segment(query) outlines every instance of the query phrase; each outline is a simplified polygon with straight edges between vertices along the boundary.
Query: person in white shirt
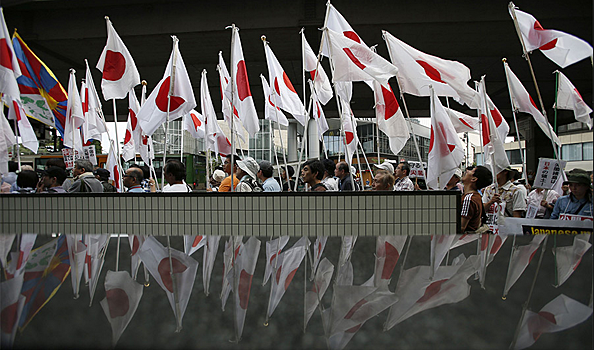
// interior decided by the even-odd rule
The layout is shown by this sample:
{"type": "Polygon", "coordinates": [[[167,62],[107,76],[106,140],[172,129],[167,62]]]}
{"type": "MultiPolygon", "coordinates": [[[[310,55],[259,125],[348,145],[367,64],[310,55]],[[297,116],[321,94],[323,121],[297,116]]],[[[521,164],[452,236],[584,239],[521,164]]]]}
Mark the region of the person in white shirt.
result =
{"type": "Polygon", "coordinates": [[[163,170],[165,179],[167,181],[167,185],[164,186],[162,192],[192,192],[191,188],[186,184],[184,180],[186,176],[186,169],[183,163],[176,159],[168,160],[163,170]]]}
{"type": "Polygon", "coordinates": [[[325,169],[324,177],[321,181],[327,189],[327,191],[339,191],[338,184],[338,178],[334,177],[336,166],[333,160],[327,159],[323,159],[322,163],[325,169]]]}
{"type": "Polygon", "coordinates": [[[547,190],[545,199],[545,191],[541,188],[537,188],[530,193],[527,198],[527,202],[529,206],[531,205],[538,208],[535,218],[548,218],[544,216],[548,211],[550,216],[555,203],[559,196],[557,192],[553,190],[547,190]]]}
{"type": "Polygon", "coordinates": [[[399,163],[394,172],[395,180],[394,191],[414,191],[414,186],[412,182],[408,176],[410,172],[410,167],[407,161],[399,163]]]}

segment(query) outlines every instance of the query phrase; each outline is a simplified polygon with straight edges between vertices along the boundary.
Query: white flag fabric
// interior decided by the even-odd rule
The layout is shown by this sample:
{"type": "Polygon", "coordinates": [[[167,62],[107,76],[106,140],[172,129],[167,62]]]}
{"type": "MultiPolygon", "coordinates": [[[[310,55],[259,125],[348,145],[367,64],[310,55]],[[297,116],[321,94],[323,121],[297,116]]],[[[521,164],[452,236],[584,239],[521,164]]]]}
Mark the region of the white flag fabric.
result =
{"type": "Polygon", "coordinates": [[[206,70],[203,70],[201,78],[201,83],[200,88],[201,94],[200,98],[201,102],[201,108],[205,123],[205,132],[206,136],[205,141],[205,145],[206,149],[212,151],[216,154],[228,155],[232,152],[231,148],[231,144],[220,128],[217,121],[216,114],[211,98],[206,74],[206,70]]]}
{"type": "Polygon", "coordinates": [[[378,236],[376,240],[376,253],[374,279],[374,286],[378,287],[383,283],[387,285],[391,279],[393,271],[398,261],[403,248],[407,240],[407,236],[378,236]]]}
{"type": "Polygon", "coordinates": [[[349,103],[345,101],[341,98],[339,98],[341,109],[341,121],[344,133],[345,133],[344,140],[346,148],[346,160],[349,166],[351,166],[352,160],[354,155],[356,151],[357,145],[359,141],[357,134],[357,127],[355,119],[349,103]]]}
{"type": "Polygon", "coordinates": [[[146,238],[145,236],[137,235],[129,235],[128,237],[131,250],[131,277],[135,280],[137,280],[137,276],[138,270],[142,261],[140,258],[138,253],[140,249],[146,238]]]}
{"type": "Polygon", "coordinates": [[[136,157],[136,151],[135,140],[133,137],[134,129],[139,128],[137,124],[137,120],[132,109],[129,109],[129,112],[127,121],[127,125],[125,134],[123,147],[121,157],[126,161],[130,161],[136,157]]]}
{"type": "Polygon", "coordinates": [[[116,150],[112,139],[110,142],[110,148],[105,166],[105,168],[110,171],[110,175],[109,179],[113,181],[113,184],[116,188],[117,192],[123,192],[122,185],[120,180],[122,177],[122,172],[121,165],[116,154],[116,150]]]}
{"type": "Polygon", "coordinates": [[[0,7],[0,13],[1,17],[0,30],[0,93],[6,94],[14,99],[20,99],[20,92],[16,79],[22,75],[18,61],[12,44],[11,37],[6,24],[2,7],[0,7]]]}
{"type": "Polygon", "coordinates": [[[101,116],[102,112],[101,104],[96,90],[91,72],[87,62],[85,60],[86,66],[86,74],[81,91],[81,99],[84,117],[83,130],[83,140],[85,143],[92,139],[101,139],[103,133],[107,133],[107,128],[101,116]]]}
{"type": "Polygon", "coordinates": [[[276,101],[276,105],[292,115],[301,125],[305,125],[306,113],[303,103],[298,95],[289,78],[271,49],[268,43],[264,41],[264,47],[267,63],[269,75],[270,86],[271,92],[277,95],[275,100],[273,96],[273,101],[276,101]]]}
{"type": "Polygon", "coordinates": [[[320,263],[321,257],[328,239],[328,236],[317,236],[315,243],[314,241],[313,250],[313,259],[312,268],[311,266],[312,271],[311,275],[315,277],[316,271],[320,263]]]}
{"type": "Polygon", "coordinates": [[[388,330],[417,313],[442,305],[456,303],[462,301],[470,295],[470,286],[467,281],[470,276],[476,272],[479,263],[477,255],[473,255],[468,259],[461,258],[457,264],[450,266],[440,266],[431,278],[431,267],[427,266],[418,266],[404,271],[399,281],[395,293],[399,301],[391,307],[390,313],[385,325],[385,329],[388,330]]]}
{"type": "Polygon", "coordinates": [[[341,239],[341,249],[339,257],[339,261],[338,265],[339,267],[345,264],[350,259],[352,252],[357,240],[357,236],[343,236],[341,239]]]}
{"type": "Polygon", "coordinates": [[[233,281],[233,272],[234,260],[236,259],[242,245],[243,236],[236,236],[234,237],[230,237],[228,241],[225,243],[223,255],[223,265],[222,288],[221,293],[222,309],[224,312],[227,299],[232,289],[233,281]]]}
{"type": "Polygon", "coordinates": [[[105,253],[108,248],[110,236],[108,235],[95,234],[85,235],[85,241],[88,242],[85,259],[85,276],[88,282],[89,287],[90,299],[89,305],[91,307],[94,296],[104,261],[105,253]]]}
{"type": "MultiPolygon", "coordinates": [[[[129,113],[132,123],[132,135],[135,147],[135,152],[140,154],[141,158],[145,164],[152,164],[152,160],[154,159],[154,148],[152,138],[146,134],[144,132],[138,122],[137,116],[140,110],[140,104],[133,89],[128,93],[129,105],[129,113]]],[[[146,85],[143,85],[143,100],[146,87],[146,85]]]]}
{"type": "Polygon", "coordinates": [[[313,107],[312,116],[316,121],[317,127],[318,139],[322,142],[324,133],[329,130],[329,127],[323,111],[322,106],[318,98],[318,97],[313,89],[313,85],[311,81],[309,81],[310,88],[313,104],[312,109],[313,107]]]}
{"type": "Polygon", "coordinates": [[[0,285],[0,310],[2,318],[2,322],[0,324],[0,347],[9,349],[12,348],[26,299],[26,297],[20,293],[23,283],[24,275],[20,275],[20,276],[3,281],[0,285]]]}
{"type": "Polygon", "coordinates": [[[263,280],[262,285],[265,285],[268,281],[273,271],[277,268],[279,263],[277,259],[288,242],[290,237],[288,236],[283,236],[266,242],[266,263],[264,276],[263,280]]]}
{"type": "Polygon", "coordinates": [[[103,73],[101,86],[105,100],[117,99],[121,99],[125,98],[129,91],[140,83],[140,76],[133,59],[128,50],[114,28],[110,20],[106,16],[107,34],[107,41],[96,67],[103,73]]]}
{"type": "Polygon", "coordinates": [[[30,150],[34,153],[37,154],[39,143],[33,129],[19,99],[19,100],[13,99],[9,110],[9,114],[8,119],[16,119],[18,127],[19,133],[23,146],[30,150]]]}
{"type": "Polygon", "coordinates": [[[379,129],[388,136],[391,151],[396,155],[400,152],[410,137],[409,131],[401,109],[393,92],[389,84],[387,84],[387,88],[374,81],[373,86],[375,101],[375,113],[379,129]]]}
{"type": "Polygon", "coordinates": [[[495,256],[498,252],[504,243],[507,239],[507,235],[493,234],[482,234],[481,236],[480,255],[479,253],[480,261],[480,267],[478,271],[479,276],[479,280],[482,286],[484,283],[486,270],[488,265],[492,262],[495,256]]]}
{"type": "Polygon", "coordinates": [[[146,239],[139,251],[139,255],[146,267],[157,282],[166,293],[177,321],[177,331],[181,330],[182,320],[190,298],[196,275],[198,266],[198,262],[189,256],[177,250],[170,248],[166,248],[152,236],[146,239]]]}
{"type": "Polygon", "coordinates": [[[427,187],[435,189],[443,189],[454,173],[459,167],[464,157],[464,148],[447,113],[433,90],[431,94],[431,105],[430,109],[431,115],[431,130],[427,172],[427,187]]]}
{"type": "Polygon", "coordinates": [[[331,63],[334,67],[333,82],[339,82],[344,81],[348,82],[359,81],[366,81],[377,80],[383,87],[388,87],[388,80],[397,74],[398,70],[395,66],[374,52],[365,45],[351,39],[330,29],[325,29],[325,40],[329,40],[331,63]]]}
{"type": "Polygon", "coordinates": [[[155,132],[157,128],[169,118],[170,122],[187,114],[197,106],[193,91],[191,82],[179,49],[178,39],[174,37],[174,46],[162,80],[159,83],[153,90],[138,112],[137,118],[144,133],[150,136],[155,132]]]}
{"type": "Polygon", "coordinates": [[[127,271],[108,271],[105,280],[105,292],[106,296],[100,303],[101,306],[107,318],[111,325],[112,333],[112,345],[114,348],[135,313],[143,293],[143,285],[136,282],[132,279],[127,271]]]}
{"type": "MultiPolygon", "coordinates": [[[[7,256],[11,249],[16,234],[3,234],[1,235],[0,236],[0,263],[2,267],[6,269],[7,267],[7,256]]],[[[0,138],[1,140],[1,136],[0,134],[0,138]]]]}
{"type": "Polygon", "coordinates": [[[233,107],[237,110],[240,120],[250,136],[253,137],[259,130],[258,116],[255,107],[249,84],[248,76],[239,34],[239,28],[234,27],[232,35],[233,37],[232,42],[233,44],[231,58],[232,56],[231,69],[232,84],[228,84],[224,93],[232,103],[233,107]]]}
{"type": "Polygon", "coordinates": [[[491,170],[495,176],[504,169],[508,168],[510,164],[503,144],[508,131],[507,122],[504,126],[503,122],[497,127],[495,118],[501,118],[501,116],[496,108],[492,109],[488,104],[490,101],[489,97],[485,100],[482,96],[486,96],[484,75],[479,85],[479,93],[481,97],[481,106],[480,110],[481,120],[480,128],[481,128],[484,153],[484,160],[485,164],[491,167],[491,170]],[[501,135],[505,131],[505,136],[501,135]]]}
{"type": "Polygon", "coordinates": [[[236,340],[239,341],[242,334],[249,300],[252,281],[256,265],[261,242],[256,237],[250,237],[247,242],[241,245],[235,261],[235,271],[234,275],[235,281],[234,285],[235,303],[235,320],[236,340]]]}
{"type": "Polygon", "coordinates": [[[572,246],[562,247],[558,247],[553,250],[554,255],[557,262],[557,272],[558,286],[560,286],[569,278],[579,265],[584,254],[590,249],[591,245],[588,241],[590,235],[575,235],[572,246]]]}
{"type": "Polygon", "coordinates": [[[531,261],[546,236],[544,235],[536,235],[529,244],[513,248],[506,279],[503,295],[507,296],[510,289],[521,276],[531,261]]]}
{"type": "Polygon", "coordinates": [[[476,91],[469,87],[467,83],[471,78],[470,70],[464,65],[459,62],[447,60],[424,53],[408,45],[395,37],[386,31],[383,31],[384,39],[386,41],[392,62],[399,70],[397,75],[400,86],[403,92],[418,96],[430,96],[430,91],[429,86],[432,86],[437,96],[446,96],[454,98],[457,102],[466,104],[475,110],[479,105],[479,97],[476,91]]]}
{"type": "Polygon", "coordinates": [[[184,130],[186,130],[191,134],[193,138],[198,139],[205,139],[205,127],[204,118],[201,114],[194,110],[193,110],[185,117],[184,130]]]}
{"type": "Polygon", "coordinates": [[[280,98],[276,95],[272,95],[270,87],[266,79],[262,74],[260,77],[262,82],[264,98],[264,111],[265,119],[273,121],[278,123],[284,126],[288,126],[289,124],[287,117],[284,114],[279,107],[275,104],[275,100],[280,98]]]}
{"type": "Polygon", "coordinates": [[[539,338],[544,333],[552,333],[562,331],[578,325],[588,319],[592,314],[592,308],[566,296],[561,294],[546,305],[537,313],[527,310],[523,320],[521,328],[514,349],[523,349],[532,346],[539,338]]]}
{"type": "MultiPolygon", "coordinates": [[[[436,272],[439,267],[449,251],[452,244],[456,237],[455,235],[431,235],[431,249],[430,264],[432,267],[432,275],[436,272]]],[[[447,266],[447,260],[446,263],[447,266]]]]}
{"type": "Polygon", "coordinates": [[[209,295],[209,291],[210,281],[215,260],[218,249],[219,242],[221,237],[219,236],[207,235],[205,239],[206,241],[204,246],[203,255],[203,281],[204,291],[207,296],[209,295]]]}
{"type": "Polygon", "coordinates": [[[455,234],[456,238],[452,243],[450,249],[454,249],[455,248],[477,240],[481,236],[478,234],[455,234]]]}
{"type": "Polygon", "coordinates": [[[323,297],[331,281],[334,270],[334,266],[327,258],[323,258],[323,260],[319,263],[319,267],[316,272],[311,290],[306,292],[305,301],[306,316],[305,325],[308,323],[323,297]]]}
{"type": "Polygon", "coordinates": [[[507,62],[504,62],[505,68],[506,76],[514,109],[521,112],[527,113],[532,115],[535,121],[539,126],[547,137],[548,137],[560,147],[561,143],[548,121],[538,109],[534,101],[520,81],[510,68],[507,62]]]}
{"type": "Polygon", "coordinates": [[[14,252],[10,253],[11,260],[9,261],[8,266],[6,270],[6,278],[11,279],[20,276],[24,274],[26,265],[36,240],[38,234],[21,234],[21,240],[18,252],[14,252]]]}
{"type": "Polygon", "coordinates": [[[593,48],[588,42],[572,35],[561,31],[544,29],[541,25],[532,15],[514,8],[512,3],[509,8],[510,14],[513,20],[513,11],[515,13],[522,37],[527,51],[532,51],[538,49],[548,58],[563,68],[580,61],[593,55],[593,48]]]}
{"type": "Polygon", "coordinates": [[[74,294],[74,298],[78,298],[80,290],[80,283],[84,270],[85,260],[87,247],[82,241],[82,234],[67,234],[66,237],[68,248],[69,259],[71,267],[70,275],[74,294]]]}
{"type": "Polygon", "coordinates": [[[333,95],[332,87],[330,81],[321,64],[317,64],[317,55],[314,53],[306,39],[303,31],[302,36],[303,60],[304,58],[303,67],[304,71],[310,72],[311,79],[314,83],[316,94],[319,100],[323,105],[327,104],[333,95]]]}
{"type": "Polygon", "coordinates": [[[581,95],[568,78],[562,73],[557,71],[559,78],[558,87],[556,108],[562,109],[573,110],[576,120],[581,122],[587,124],[590,129],[592,129],[592,120],[590,116],[592,110],[584,101],[581,95]]]}
{"type": "Polygon", "coordinates": [[[189,257],[190,256],[204,246],[206,242],[205,236],[201,235],[184,235],[184,245],[185,255],[186,253],[189,257]]]}
{"type": "Polygon", "coordinates": [[[217,66],[217,70],[219,74],[220,89],[222,105],[222,113],[224,118],[227,123],[230,130],[234,130],[236,136],[238,136],[242,141],[246,141],[243,136],[243,130],[244,130],[242,121],[240,120],[238,115],[237,106],[232,108],[232,104],[230,98],[224,93],[231,80],[231,78],[223,58],[221,50],[219,52],[219,62],[217,66]],[[233,124],[232,121],[231,116],[233,116],[233,124]]]}
{"type": "Polygon", "coordinates": [[[13,146],[16,142],[16,138],[9,124],[8,120],[4,117],[3,108],[1,108],[0,111],[0,174],[8,174],[8,163],[9,159],[8,154],[8,149],[13,146]]]}
{"type": "Polygon", "coordinates": [[[82,154],[84,153],[83,148],[82,140],[79,128],[83,125],[84,117],[79,91],[77,90],[76,83],[75,71],[71,68],[68,89],[68,96],[65,125],[64,136],[63,140],[64,146],[71,148],[82,154]]]}
{"type": "Polygon", "coordinates": [[[444,108],[448,114],[457,133],[472,132],[474,131],[479,132],[479,123],[478,118],[468,115],[446,107],[444,108]]]}
{"type": "Polygon", "coordinates": [[[267,316],[271,317],[273,313],[289,286],[302,261],[305,256],[310,243],[308,237],[302,237],[289,249],[279,254],[278,258],[278,265],[274,268],[275,272],[275,275],[272,280],[271,297],[268,306],[267,316]]]}

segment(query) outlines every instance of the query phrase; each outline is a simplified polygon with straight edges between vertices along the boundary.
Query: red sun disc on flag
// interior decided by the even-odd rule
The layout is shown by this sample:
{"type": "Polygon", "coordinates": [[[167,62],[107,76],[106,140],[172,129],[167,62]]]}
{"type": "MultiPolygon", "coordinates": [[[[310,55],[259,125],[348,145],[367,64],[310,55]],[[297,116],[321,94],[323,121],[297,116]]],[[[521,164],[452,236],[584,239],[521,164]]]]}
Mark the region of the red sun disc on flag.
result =
{"type": "Polygon", "coordinates": [[[441,289],[441,286],[445,281],[446,283],[447,279],[443,279],[443,280],[433,282],[426,288],[424,294],[421,298],[417,300],[417,303],[422,303],[430,299],[438,293],[441,289]]]}
{"type": "Polygon", "coordinates": [[[130,132],[130,130],[126,129],[125,137],[124,142],[124,144],[126,144],[131,140],[132,136],[130,132]]]}
{"type": "Polygon", "coordinates": [[[399,258],[399,253],[397,249],[392,245],[385,241],[385,250],[386,258],[385,256],[384,266],[382,271],[381,278],[382,279],[386,280],[390,278],[394,268],[399,258]]]}
{"type": "Polygon", "coordinates": [[[284,83],[289,89],[291,91],[294,93],[296,93],[296,90],[294,88],[287,75],[286,72],[283,71],[283,79],[284,83]]]}
{"type": "Polygon", "coordinates": [[[124,56],[119,52],[107,50],[105,58],[105,63],[103,69],[103,79],[110,81],[116,81],[122,78],[125,72],[126,68],[126,61],[124,56]]]}
{"type": "Polygon", "coordinates": [[[393,91],[387,89],[383,86],[381,86],[382,94],[384,100],[385,110],[385,117],[384,115],[385,120],[387,120],[394,116],[398,111],[399,107],[399,105],[397,101],[393,92],[393,91]]]}
{"type": "Polygon", "coordinates": [[[240,307],[245,310],[247,309],[248,305],[251,286],[253,275],[251,275],[242,269],[240,273],[240,277],[238,287],[238,292],[240,303],[240,307]]]}
{"type": "Polygon", "coordinates": [[[6,39],[2,38],[1,40],[0,38],[0,65],[9,69],[9,70],[13,70],[12,60],[11,53],[12,51],[7,43],[6,39]]]}
{"type": "Polygon", "coordinates": [[[196,128],[200,127],[202,125],[201,121],[200,121],[195,113],[190,113],[190,115],[192,119],[195,129],[196,128]]]}
{"type": "Polygon", "coordinates": [[[137,122],[137,118],[135,112],[131,109],[129,109],[129,113],[131,122],[132,129],[133,131],[136,130],[137,122]]]}
{"type": "Polygon", "coordinates": [[[359,36],[353,31],[344,31],[343,34],[346,37],[360,44],[361,44],[361,40],[359,36]]]}
{"type": "Polygon", "coordinates": [[[343,48],[343,50],[346,54],[356,66],[363,70],[367,67],[362,63],[360,61],[353,53],[350,48],[343,48]]]}
{"type": "Polygon", "coordinates": [[[426,74],[429,78],[433,80],[441,83],[446,84],[441,78],[441,75],[439,71],[428,63],[424,61],[420,60],[415,61],[423,68],[426,74]]]}
{"type": "Polygon", "coordinates": [[[558,40],[556,37],[555,39],[539,47],[539,48],[541,51],[553,49],[555,47],[558,40]]]}
{"type": "Polygon", "coordinates": [[[274,84],[275,90],[278,96],[282,95],[280,93],[280,89],[278,84],[278,80],[276,76],[274,79],[274,84]]]}
{"type": "Polygon", "coordinates": [[[127,314],[129,310],[129,299],[127,293],[122,289],[118,288],[114,288],[106,291],[106,298],[108,302],[110,317],[114,318],[123,316],[127,314]]]}
{"type": "MultiPolygon", "coordinates": [[[[159,110],[163,112],[167,112],[168,102],[168,93],[169,93],[171,77],[170,76],[165,79],[161,85],[157,96],[155,102],[159,110]]],[[[169,109],[170,112],[174,111],[179,108],[182,104],[186,102],[182,97],[176,96],[170,96],[170,100],[169,109]]]]}
{"type": "Polygon", "coordinates": [[[354,140],[354,136],[353,132],[347,131],[346,130],[345,135],[347,143],[348,144],[349,144],[354,140]]]}
{"type": "MultiPolygon", "coordinates": [[[[173,293],[173,287],[172,278],[170,272],[171,272],[169,258],[165,258],[161,260],[158,266],[158,271],[164,285],[169,292],[173,293]]],[[[184,264],[175,258],[171,258],[171,264],[173,268],[173,274],[182,273],[188,268],[184,264]]]]}
{"type": "Polygon", "coordinates": [[[251,96],[251,95],[245,62],[246,61],[242,60],[238,62],[237,66],[236,81],[238,97],[242,101],[251,96]]]}
{"type": "Polygon", "coordinates": [[[545,30],[537,20],[536,20],[534,24],[534,29],[537,30],[545,30]]]}

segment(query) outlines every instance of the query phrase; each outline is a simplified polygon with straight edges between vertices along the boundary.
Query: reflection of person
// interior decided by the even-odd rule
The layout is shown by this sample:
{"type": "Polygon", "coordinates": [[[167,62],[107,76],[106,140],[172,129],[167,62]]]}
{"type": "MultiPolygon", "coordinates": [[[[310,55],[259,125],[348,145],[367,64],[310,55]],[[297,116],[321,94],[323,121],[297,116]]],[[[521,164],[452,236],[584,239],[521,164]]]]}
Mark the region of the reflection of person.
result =
{"type": "Polygon", "coordinates": [[[545,194],[543,188],[537,188],[530,193],[527,198],[528,205],[532,205],[538,208],[535,218],[544,218],[547,211],[550,213],[553,208],[556,201],[559,197],[559,195],[556,191],[552,190],[548,190],[545,199],[545,194]]]}
{"type": "Polygon", "coordinates": [[[481,226],[484,209],[483,208],[481,195],[477,191],[489,185],[492,181],[492,175],[489,169],[483,166],[477,166],[477,167],[467,170],[461,180],[464,185],[464,194],[462,198],[461,223],[461,228],[462,232],[469,231],[475,231],[481,226]]]}
{"type": "Polygon", "coordinates": [[[555,204],[550,219],[558,219],[561,214],[569,214],[593,217],[592,187],[591,189],[590,177],[587,171],[580,169],[575,169],[568,173],[568,181],[571,194],[559,198],[555,204]]]}

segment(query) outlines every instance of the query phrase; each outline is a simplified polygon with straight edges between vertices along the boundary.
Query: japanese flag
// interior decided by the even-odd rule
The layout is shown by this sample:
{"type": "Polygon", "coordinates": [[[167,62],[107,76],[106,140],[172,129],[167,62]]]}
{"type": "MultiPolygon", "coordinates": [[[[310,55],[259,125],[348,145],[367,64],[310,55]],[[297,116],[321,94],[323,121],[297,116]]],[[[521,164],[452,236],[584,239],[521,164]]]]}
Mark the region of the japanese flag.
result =
{"type": "Polygon", "coordinates": [[[107,132],[107,128],[102,118],[102,110],[101,105],[94,83],[90,69],[85,59],[86,67],[86,76],[81,89],[81,100],[83,108],[84,119],[83,128],[83,134],[85,143],[92,139],[101,139],[101,134],[107,132]]]}
{"type": "Polygon", "coordinates": [[[373,280],[373,286],[379,287],[383,282],[387,285],[390,281],[393,272],[401,253],[407,238],[407,236],[378,236],[376,240],[376,249],[375,270],[373,280]]]}
{"type": "Polygon", "coordinates": [[[317,128],[318,138],[321,142],[323,139],[323,134],[330,129],[329,127],[318,96],[314,90],[313,85],[311,81],[309,81],[311,92],[312,93],[313,109],[312,114],[317,124],[317,128]]]}
{"type": "Polygon", "coordinates": [[[0,235],[0,264],[3,268],[7,268],[7,256],[11,249],[16,234],[12,233],[14,234],[6,234],[0,235]]]}
{"type": "Polygon", "coordinates": [[[320,103],[324,105],[332,98],[333,94],[332,88],[330,81],[321,64],[317,62],[317,57],[306,40],[304,32],[302,32],[303,61],[304,70],[310,73],[311,80],[314,84],[316,94],[320,103]]]}
{"type": "Polygon", "coordinates": [[[129,91],[140,83],[140,76],[133,59],[123,42],[113,27],[111,21],[106,16],[107,32],[107,42],[97,64],[96,68],[103,72],[101,86],[105,100],[125,98],[129,91]]]}
{"type": "Polygon", "coordinates": [[[67,234],[66,237],[68,247],[68,251],[71,268],[70,274],[75,299],[79,297],[80,286],[80,282],[84,271],[85,259],[87,250],[87,246],[82,241],[82,234],[67,234]]]}
{"type": "Polygon", "coordinates": [[[184,249],[185,253],[189,256],[204,246],[206,242],[205,237],[206,236],[200,235],[184,235],[184,249]]]}
{"type": "Polygon", "coordinates": [[[18,326],[22,313],[26,299],[26,297],[20,293],[23,283],[24,275],[17,276],[19,277],[6,280],[0,283],[0,294],[3,296],[0,299],[0,309],[2,320],[0,324],[0,345],[4,348],[12,348],[18,326]]]}
{"type": "Polygon", "coordinates": [[[562,73],[557,71],[559,75],[557,101],[556,108],[562,109],[573,110],[574,114],[576,120],[581,122],[587,124],[590,129],[592,129],[592,120],[590,116],[592,110],[584,101],[578,90],[574,86],[568,78],[562,73]]]}
{"type": "Polygon", "coordinates": [[[235,303],[235,320],[236,340],[239,341],[243,332],[244,324],[248,306],[252,281],[256,265],[261,242],[256,237],[250,237],[246,243],[242,244],[235,260],[234,270],[234,275],[235,281],[234,285],[235,303]]]}
{"type": "Polygon", "coordinates": [[[266,263],[264,276],[263,280],[262,285],[265,285],[268,281],[273,271],[278,267],[279,263],[277,259],[288,242],[290,237],[288,236],[283,236],[266,242],[266,263]]]}
{"type": "Polygon", "coordinates": [[[276,99],[280,100],[280,97],[272,93],[269,85],[264,76],[260,75],[262,83],[264,96],[264,105],[265,119],[273,121],[285,126],[289,125],[288,119],[281,110],[275,103],[276,99]]]}
{"type": "Polygon", "coordinates": [[[76,87],[76,82],[75,71],[71,68],[68,89],[68,98],[66,116],[66,122],[64,134],[64,146],[72,148],[81,154],[84,154],[81,134],[79,128],[83,125],[84,117],[80,95],[76,87]]]}
{"type": "Polygon", "coordinates": [[[479,130],[479,125],[478,118],[468,115],[446,107],[444,107],[447,113],[450,118],[455,129],[457,133],[471,132],[479,130]]]}
{"type": "Polygon", "coordinates": [[[4,17],[3,10],[0,6],[1,23],[0,24],[0,92],[8,95],[15,99],[20,99],[20,92],[16,79],[22,75],[18,61],[18,60],[15,54],[9,32],[4,17]]]}
{"type": "Polygon", "coordinates": [[[308,323],[323,297],[331,281],[334,270],[334,266],[327,258],[323,258],[323,260],[319,263],[319,267],[316,272],[311,290],[306,292],[305,301],[306,316],[305,325],[308,323]]]}
{"type": "Polygon", "coordinates": [[[388,136],[389,140],[390,148],[393,154],[398,154],[402,149],[410,137],[408,129],[403,113],[389,84],[385,87],[374,81],[373,86],[375,102],[376,119],[380,130],[388,136]]]}
{"type": "Polygon", "coordinates": [[[201,139],[205,138],[205,127],[204,118],[201,114],[194,110],[193,110],[185,117],[184,126],[184,130],[186,130],[196,139],[201,139]]]}
{"type": "Polygon", "coordinates": [[[359,142],[356,129],[356,122],[349,104],[339,97],[341,108],[341,121],[343,129],[345,134],[344,138],[344,142],[346,147],[346,155],[345,159],[350,166],[357,147],[358,142],[359,142]]]}
{"type": "Polygon", "coordinates": [[[536,235],[529,244],[512,248],[512,254],[508,269],[503,295],[507,296],[510,289],[521,276],[533,258],[545,237],[545,235],[536,235]]]}
{"type": "Polygon", "coordinates": [[[136,281],[138,270],[142,261],[141,260],[138,253],[140,249],[146,238],[145,236],[137,235],[129,235],[128,237],[131,250],[131,277],[136,281]]]}
{"type": "Polygon", "coordinates": [[[139,128],[137,124],[137,120],[131,108],[129,111],[127,125],[124,139],[124,143],[122,153],[122,157],[125,161],[129,161],[136,157],[136,152],[135,141],[133,137],[134,129],[139,128]]]}
{"type": "Polygon", "coordinates": [[[110,235],[92,234],[84,236],[87,243],[88,241],[85,259],[85,273],[89,286],[90,299],[89,306],[91,306],[104,262],[105,253],[109,244],[110,235]]]}
{"type": "Polygon", "coordinates": [[[106,296],[100,303],[101,306],[107,318],[111,325],[112,331],[112,345],[114,348],[120,337],[123,333],[134,315],[136,311],[143,293],[143,285],[136,282],[132,279],[127,271],[108,271],[105,280],[105,291],[106,296]]]}
{"type": "Polygon", "coordinates": [[[200,92],[201,92],[200,98],[201,102],[202,116],[204,117],[205,131],[206,136],[205,141],[206,149],[215,152],[215,154],[229,155],[232,151],[231,144],[228,139],[224,134],[218,124],[215,110],[213,105],[208,87],[207,76],[206,70],[203,70],[201,78],[200,92]]]}
{"type": "Polygon", "coordinates": [[[591,245],[588,241],[591,235],[575,235],[572,246],[554,248],[553,252],[557,263],[557,270],[558,286],[562,285],[572,274],[576,270],[580,263],[584,254],[590,249],[591,245]]]}
{"type": "Polygon", "coordinates": [[[123,192],[121,180],[122,178],[122,172],[121,165],[116,154],[115,144],[113,140],[110,141],[111,146],[108,155],[107,160],[105,165],[106,169],[110,171],[110,175],[109,179],[113,181],[113,185],[117,188],[117,192],[123,192]]]}
{"type": "Polygon", "coordinates": [[[315,276],[317,268],[320,263],[321,257],[324,250],[327,242],[328,236],[321,236],[321,235],[317,237],[315,242],[313,246],[313,261],[311,269],[312,269],[312,275],[314,275],[315,276]]]}

